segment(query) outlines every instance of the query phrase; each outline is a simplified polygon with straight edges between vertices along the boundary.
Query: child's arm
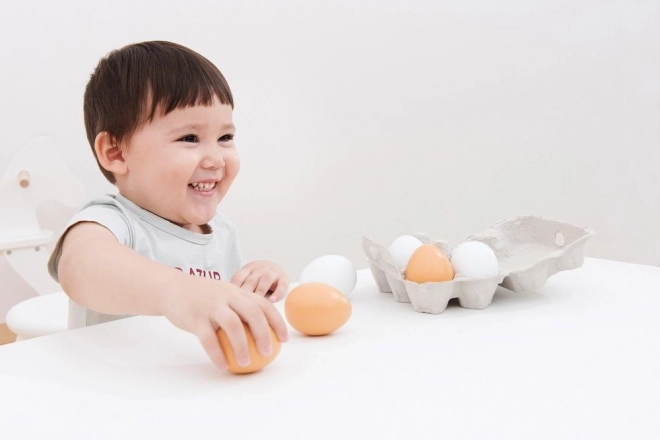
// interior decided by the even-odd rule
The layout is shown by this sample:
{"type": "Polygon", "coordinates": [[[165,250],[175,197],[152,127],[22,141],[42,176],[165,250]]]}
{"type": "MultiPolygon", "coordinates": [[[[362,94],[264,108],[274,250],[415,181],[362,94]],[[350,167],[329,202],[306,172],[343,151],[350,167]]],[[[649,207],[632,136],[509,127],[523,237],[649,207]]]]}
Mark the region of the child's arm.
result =
{"type": "Polygon", "coordinates": [[[97,223],[81,222],[70,228],[64,240],[58,267],[59,280],[65,292],[79,304],[102,313],[117,314],[164,315],[176,326],[196,335],[209,356],[218,367],[226,370],[227,362],[217,339],[216,330],[222,327],[227,334],[239,362],[245,363],[249,362],[246,336],[241,321],[247,322],[254,336],[257,348],[263,354],[270,354],[271,347],[268,325],[272,327],[281,341],[287,341],[287,326],[279,313],[270,302],[261,296],[227,282],[191,276],[173,268],[154,262],[119,243],[110,231],[97,223]]]}
{"type": "Polygon", "coordinates": [[[269,301],[275,302],[283,298],[289,286],[289,281],[285,272],[281,267],[270,261],[260,260],[251,262],[242,267],[231,279],[231,283],[242,288],[263,296],[270,292],[269,301]]]}

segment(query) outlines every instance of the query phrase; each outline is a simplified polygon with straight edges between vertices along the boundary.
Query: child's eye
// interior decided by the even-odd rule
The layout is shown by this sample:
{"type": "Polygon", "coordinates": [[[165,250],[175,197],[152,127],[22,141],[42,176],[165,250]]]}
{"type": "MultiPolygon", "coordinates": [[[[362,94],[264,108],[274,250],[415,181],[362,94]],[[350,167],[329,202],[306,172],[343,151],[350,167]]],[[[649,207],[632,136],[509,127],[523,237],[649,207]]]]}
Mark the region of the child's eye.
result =
{"type": "Polygon", "coordinates": [[[235,135],[228,134],[219,138],[219,141],[222,142],[227,142],[233,140],[234,136],[235,135]]]}
{"type": "Polygon", "coordinates": [[[198,136],[190,134],[189,135],[183,136],[183,137],[179,139],[179,141],[193,143],[199,142],[199,140],[198,136]]]}

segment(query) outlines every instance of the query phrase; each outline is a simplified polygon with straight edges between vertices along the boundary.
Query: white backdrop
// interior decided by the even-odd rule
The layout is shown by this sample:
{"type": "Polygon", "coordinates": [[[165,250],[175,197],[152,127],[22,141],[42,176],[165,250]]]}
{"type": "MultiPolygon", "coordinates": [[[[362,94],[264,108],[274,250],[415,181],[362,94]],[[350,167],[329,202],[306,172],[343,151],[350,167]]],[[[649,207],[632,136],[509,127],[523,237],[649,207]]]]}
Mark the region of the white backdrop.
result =
{"type": "MultiPolygon", "coordinates": [[[[81,95],[97,60],[111,50],[141,40],[164,39],[187,45],[213,61],[226,75],[236,99],[237,143],[244,167],[221,208],[237,223],[247,259],[271,259],[282,264],[296,280],[304,265],[321,254],[338,253],[351,258],[358,268],[366,267],[361,248],[362,234],[386,245],[398,235],[423,231],[454,243],[511,215],[534,214],[593,228],[598,234],[587,247],[587,255],[653,265],[660,265],[660,3],[650,0],[601,0],[477,1],[415,0],[231,1],[213,0],[89,2],[85,0],[49,1],[2,0],[0,17],[1,57],[0,81],[2,141],[0,145],[0,173],[17,150],[39,135],[52,136],[58,150],[92,195],[112,190],[99,173],[84,135],[81,95]]],[[[0,265],[0,321],[9,305],[33,294],[1,260],[0,265]]],[[[42,214],[46,224],[59,229],[70,212],[58,208],[42,214]]]]}

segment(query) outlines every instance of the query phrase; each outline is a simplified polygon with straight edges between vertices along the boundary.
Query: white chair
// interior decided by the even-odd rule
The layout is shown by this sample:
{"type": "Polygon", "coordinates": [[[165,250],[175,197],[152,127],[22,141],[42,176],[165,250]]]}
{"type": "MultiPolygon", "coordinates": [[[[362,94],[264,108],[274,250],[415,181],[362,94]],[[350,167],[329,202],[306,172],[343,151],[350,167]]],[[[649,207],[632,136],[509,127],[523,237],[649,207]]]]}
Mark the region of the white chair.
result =
{"type": "Polygon", "coordinates": [[[47,200],[56,201],[70,207],[77,207],[84,199],[86,194],[82,184],[70,171],[63,160],[56,153],[48,137],[41,137],[34,140],[20,151],[10,162],[0,182],[0,252],[4,254],[9,264],[20,277],[37,292],[39,296],[23,301],[10,309],[6,317],[7,327],[17,335],[17,341],[66,330],[68,318],[68,297],[63,293],[59,284],[48,275],[47,263],[50,254],[45,245],[52,242],[55,237],[53,231],[41,229],[37,215],[37,208],[40,203],[47,200]]]}

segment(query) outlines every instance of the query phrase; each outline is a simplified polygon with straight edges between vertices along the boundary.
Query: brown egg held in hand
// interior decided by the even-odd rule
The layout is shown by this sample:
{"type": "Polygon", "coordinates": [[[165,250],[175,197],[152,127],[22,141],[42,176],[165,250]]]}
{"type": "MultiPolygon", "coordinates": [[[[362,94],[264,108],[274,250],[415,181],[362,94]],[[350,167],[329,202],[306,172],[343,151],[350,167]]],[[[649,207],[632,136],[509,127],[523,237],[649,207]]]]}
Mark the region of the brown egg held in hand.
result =
{"type": "Polygon", "coordinates": [[[347,322],[351,315],[352,309],[350,302],[343,293],[333,287],[323,283],[310,282],[299,285],[290,292],[285,301],[285,316],[292,327],[302,333],[312,336],[326,335],[338,329],[347,322]]]}
{"type": "Polygon", "coordinates": [[[409,260],[405,274],[406,280],[412,281],[418,283],[450,281],[454,279],[454,271],[450,261],[444,253],[437,247],[431,244],[424,244],[415,250],[409,260]]]}
{"type": "Polygon", "coordinates": [[[217,336],[222,349],[228,362],[230,372],[242,374],[255,372],[261,370],[271,362],[279,353],[281,347],[281,343],[272,328],[269,325],[269,331],[271,339],[272,353],[268,356],[264,356],[258,352],[254,338],[247,324],[243,323],[247,338],[250,363],[246,366],[242,366],[237,362],[232,348],[226,333],[223,329],[217,329],[217,336]]]}

